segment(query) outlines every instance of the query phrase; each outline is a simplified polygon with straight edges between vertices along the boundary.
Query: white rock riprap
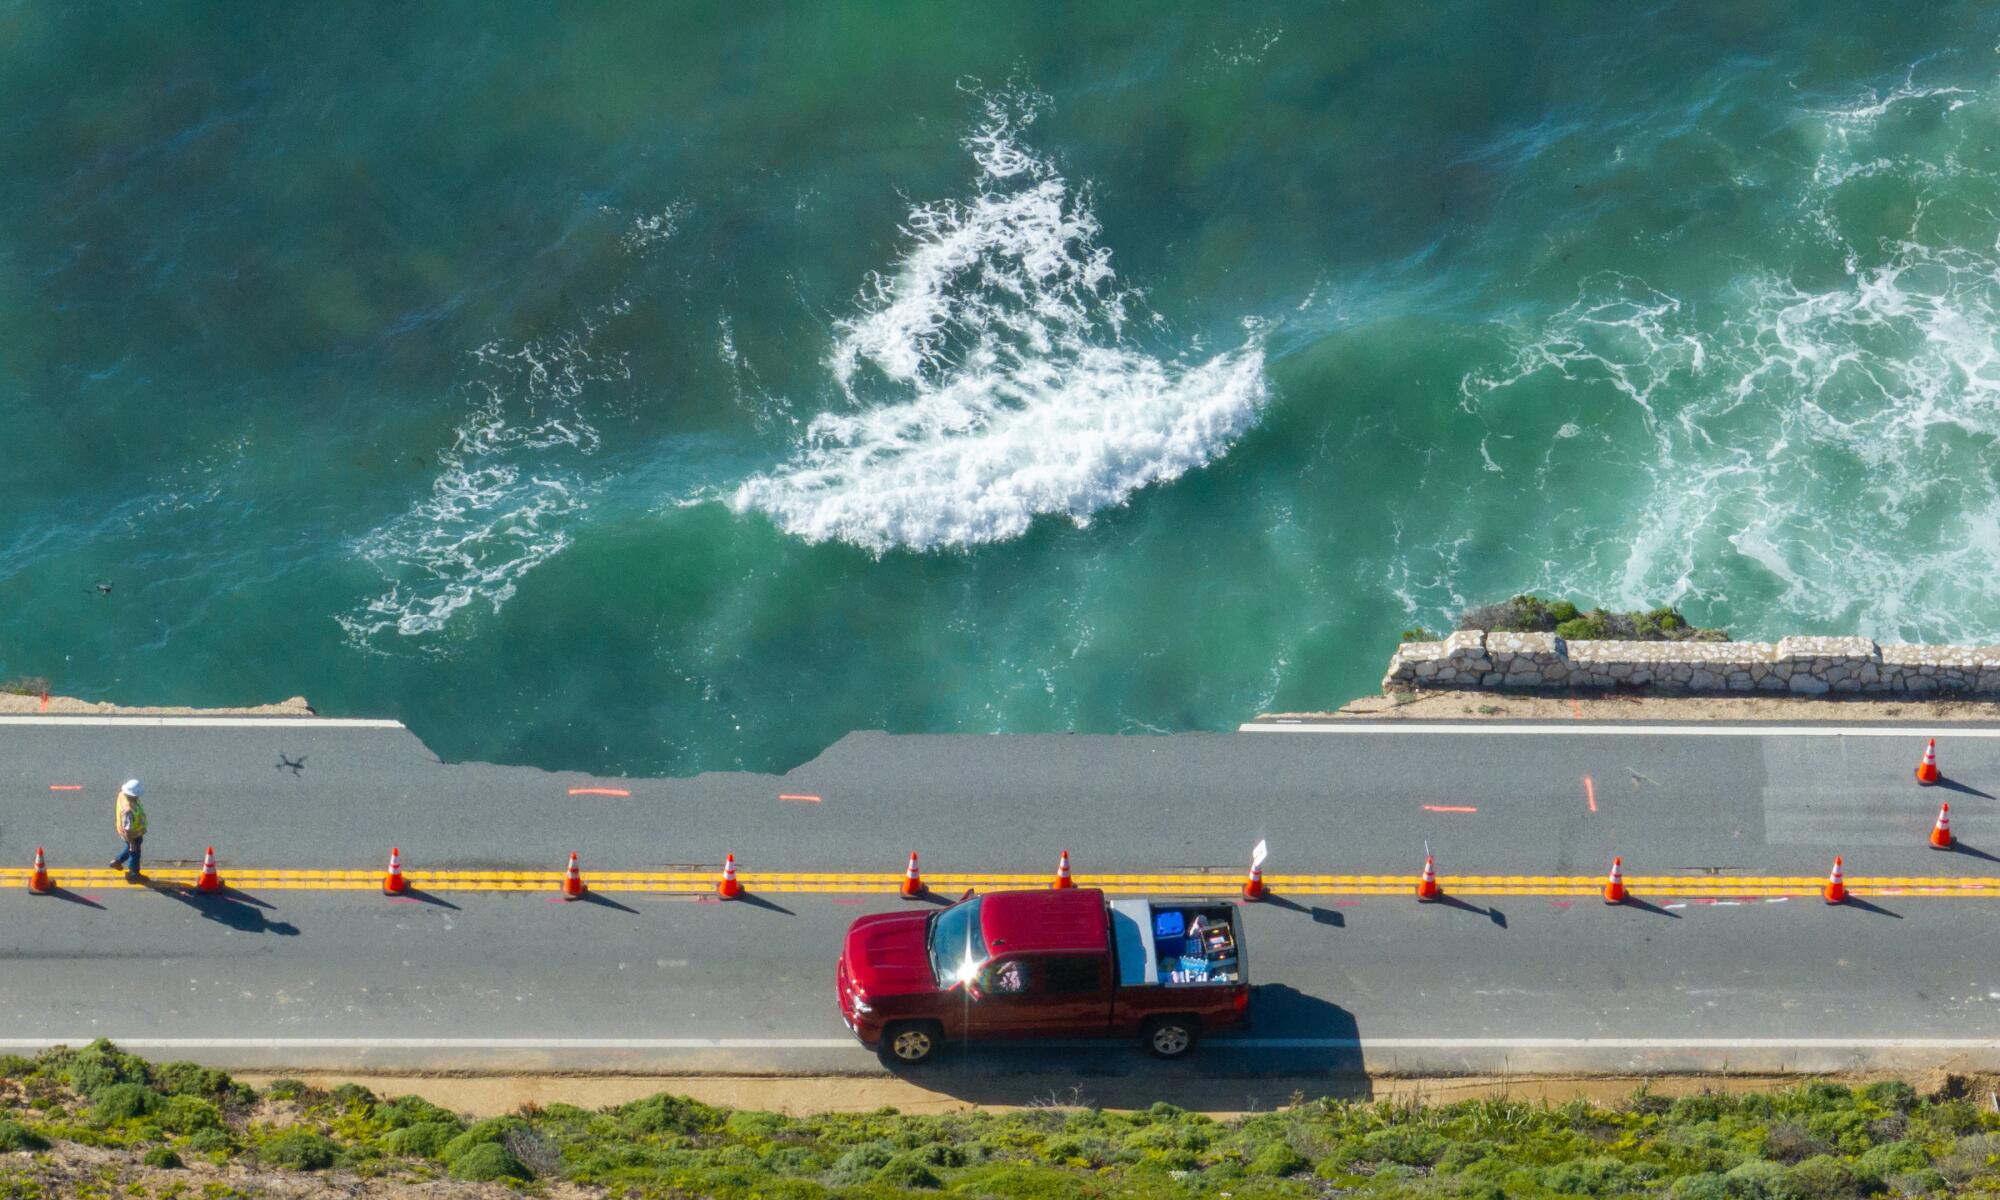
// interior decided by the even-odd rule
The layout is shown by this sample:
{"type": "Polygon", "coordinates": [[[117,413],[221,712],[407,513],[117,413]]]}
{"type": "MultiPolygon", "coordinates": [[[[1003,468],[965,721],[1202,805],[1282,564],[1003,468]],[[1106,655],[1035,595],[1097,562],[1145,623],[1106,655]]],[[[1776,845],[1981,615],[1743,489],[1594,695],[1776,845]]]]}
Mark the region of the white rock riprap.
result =
{"type": "Polygon", "coordinates": [[[1569,641],[1550,633],[1459,631],[1440,641],[1402,643],[1397,650],[1382,683],[1385,693],[1435,688],[1550,689],[1645,689],[1660,692],[1941,695],[2000,694],[2000,645],[1879,645],[1870,639],[1847,637],[1788,637],[1775,642],[1615,641],[1569,641]]]}

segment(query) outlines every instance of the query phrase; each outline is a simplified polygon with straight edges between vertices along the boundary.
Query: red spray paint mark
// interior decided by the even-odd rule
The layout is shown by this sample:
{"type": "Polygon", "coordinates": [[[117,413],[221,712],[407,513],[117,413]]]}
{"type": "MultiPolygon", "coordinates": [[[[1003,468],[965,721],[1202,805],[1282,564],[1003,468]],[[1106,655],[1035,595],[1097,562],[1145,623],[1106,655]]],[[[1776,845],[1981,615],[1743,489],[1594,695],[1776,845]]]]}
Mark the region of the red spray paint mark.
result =
{"type": "Polygon", "coordinates": [[[396,904],[420,904],[422,901],[409,897],[391,897],[390,902],[396,904]]]}
{"type": "Polygon", "coordinates": [[[853,906],[859,906],[865,903],[864,899],[857,897],[833,897],[830,901],[835,904],[853,906]]]}
{"type": "Polygon", "coordinates": [[[53,784],[48,786],[50,791],[81,791],[84,785],[71,784],[53,784]]]}
{"type": "Polygon", "coordinates": [[[810,794],[779,794],[778,798],[782,801],[813,803],[822,803],[822,796],[810,794]]]}
{"type": "Polygon", "coordinates": [[[1580,706],[1576,698],[1572,697],[1570,699],[1574,719],[1581,720],[1583,716],[1581,712],[1580,706]]]}
{"type": "Polygon", "coordinates": [[[1476,813],[1478,810],[1476,806],[1448,806],[1425,804],[1422,808],[1427,811],[1443,813],[1476,813]]]}
{"type": "Polygon", "coordinates": [[[1583,778],[1589,811],[1595,814],[1598,810],[1598,806],[1595,798],[1594,783],[1591,776],[1587,775],[1583,778]]]}
{"type": "Polygon", "coordinates": [[[572,796],[586,795],[618,797],[629,797],[630,792],[624,789],[591,787],[569,788],[568,794],[572,796]]]}
{"type": "Polygon", "coordinates": [[[1573,902],[1566,900],[1552,900],[1551,905],[1559,909],[1566,909],[1572,906],[1573,902]]]}

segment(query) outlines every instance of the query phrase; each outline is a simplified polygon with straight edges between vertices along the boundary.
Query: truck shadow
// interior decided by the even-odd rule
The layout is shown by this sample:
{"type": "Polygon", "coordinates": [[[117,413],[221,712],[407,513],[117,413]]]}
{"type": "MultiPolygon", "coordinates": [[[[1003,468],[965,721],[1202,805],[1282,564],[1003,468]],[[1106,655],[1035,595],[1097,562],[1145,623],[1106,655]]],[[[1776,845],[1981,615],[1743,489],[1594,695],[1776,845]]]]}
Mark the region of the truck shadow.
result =
{"type": "Polygon", "coordinates": [[[1250,1029],[1204,1039],[1186,1060],[1169,1062],[1152,1059],[1132,1040],[947,1044],[936,1061],[913,1067],[887,1062],[889,1072],[916,1085],[969,1103],[1065,1107],[1145,1108],[1158,1100],[1205,1111],[1264,1111],[1287,1103],[1293,1096],[1367,1099],[1372,1093],[1353,1015],[1338,1005],[1279,983],[1254,986],[1250,1029]]]}

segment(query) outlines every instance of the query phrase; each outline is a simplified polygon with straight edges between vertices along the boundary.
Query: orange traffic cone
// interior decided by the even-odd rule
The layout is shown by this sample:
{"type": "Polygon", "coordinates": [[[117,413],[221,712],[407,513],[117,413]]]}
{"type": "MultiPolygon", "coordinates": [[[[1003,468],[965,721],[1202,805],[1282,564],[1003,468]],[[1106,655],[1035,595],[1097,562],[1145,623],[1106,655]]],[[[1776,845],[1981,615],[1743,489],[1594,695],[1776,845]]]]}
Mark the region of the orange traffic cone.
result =
{"type": "Polygon", "coordinates": [[[1929,845],[1934,849],[1949,850],[1954,849],[1954,837],[1950,829],[1949,808],[1948,803],[1943,803],[1929,838],[1929,845]]]}
{"type": "Polygon", "coordinates": [[[1935,739],[1929,739],[1924,756],[1915,773],[1917,781],[1920,785],[1933,785],[1939,781],[1940,775],[1936,758],[1935,739]]]}
{"type": "Polygon", "coordinates": [[[1847,900],[1847,891],[1844,883],[1843,864],[1842,858],[1837,856],[1822,893],[1824,901],[1828,904],[1841,904],[1847,900]]]}
{"type": "Polygon", "coordinates": [[[927,889],[920,875],[917,852],[912,851],[901,887],[901,896],[905,899],[919,899],[926,894],[927,889]]]}
{"type": "Polygon", "coordinates": [[[405,892],[407,885],[400,866],[399,849],[392,846],[387,872],[382,884],[382,890],[385,895],[395,896],[405,892]]]}
{"type": "Polygon", "coordinates": [[[733,853],[728,853],[726,857],[722,876],[718,885],[718,896],[724,900],[736,899],[744,891],[737,878],[736,867],[733,853]]]}
{"type": "Polygon", "coordinates": [[[1244,900],[1262,900],[1264,896],[1264,842],[1257,842],[1256,849],[1250,852],[1250,878],[1244,879],[1244,900]]]}
{"type": "Polygon", "coordinates": [[[51,894],[55,889],[46,869],[43,849],[38,847],[35,856],[32,873],[28,886],[30,892],[39,895],[51,894]]]}
{"type": "Polygon", "coordinates": [[[1615,855],[1602,894],[1605,903],[1614,905],[1624,903],[1628,897],[1622,874],[1622,858],[1615,855]]]}
{"type": "Polygon", "coordinates": [[[1421,902],[1435,902],[1443,896],[1435,874],[1433,857],[1427,854],[1421,878],[1416,889],[1417,899],[1421,902]]]}
{"type": "Polygon", "coordinates": [[[1067,889],[1075,887],[1071,874],[1068,853],[1066,849],[1061,853],[1055,878],[1052,887],[1056,889],[1067,889]]]}
{"type": "Polygon", "coordinates": [[[196,890],[206,893],[215,893],[223,890],[223,883],[219,876],[215,863],[213,846],[209,846],[206,851],[202,871],[195,884],[196,890]]]}
{"type": "Polygon", "coordinates": [[[580,875],[577,852],[572,851],[569,857],[566,876],[562,888],[562,894],[565,900],[580,900],[585,894],[587,889],[580,875]]]}

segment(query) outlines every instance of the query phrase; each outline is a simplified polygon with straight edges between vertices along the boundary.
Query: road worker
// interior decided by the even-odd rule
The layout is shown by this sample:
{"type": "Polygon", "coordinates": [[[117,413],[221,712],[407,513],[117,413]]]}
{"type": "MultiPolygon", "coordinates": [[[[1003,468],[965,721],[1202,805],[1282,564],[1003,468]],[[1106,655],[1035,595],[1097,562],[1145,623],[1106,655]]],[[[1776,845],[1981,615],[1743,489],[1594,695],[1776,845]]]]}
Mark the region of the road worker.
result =
{"type": "Polygon", "coordinates": [[[135,882],[140,878],[142,845],[147,826],[146,815],[140,801],[144,789],[139,779],[129,779],[122,786],[116,799],[115,825],[125,847],[110,865],[112,869],[124,867],[127,882],[135,882]]]}

